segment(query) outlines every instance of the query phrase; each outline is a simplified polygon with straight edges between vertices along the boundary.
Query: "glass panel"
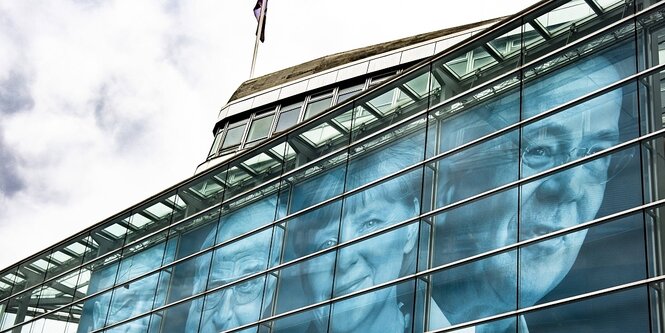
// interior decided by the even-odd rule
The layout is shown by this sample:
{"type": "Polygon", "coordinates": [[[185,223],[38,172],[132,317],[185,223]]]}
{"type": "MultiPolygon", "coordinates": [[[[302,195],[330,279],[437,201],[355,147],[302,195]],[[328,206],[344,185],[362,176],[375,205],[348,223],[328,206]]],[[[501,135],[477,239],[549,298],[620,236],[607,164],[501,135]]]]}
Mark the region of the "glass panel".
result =
{"type": "Polygon", "coordinates": [[[625,1],[618,0],[620,1],[614,0],[593,0],[604,9],[607,9],[616,5],[623,4],[625,4],[625,1]]]}
{"type": "Polygon", "coordinates": [[[534,243],[520,249],[519,274],[520,283],[519,302],[520,307],[528,307],[538,303],[543,303],[640,280],[646,278],[646,266],[644,234],[644,224],[640,213],[589,228],[534,243]]]}
{"type": "MultiPolygon", "coordinates": [[[[270,255],[270,249],[273,231],[271,227],[267,229],[225,245],[214,250],[210,273],[207,284],[207,289],[209,289],[231,283],[241,278],[267,269],[270,255]]],[[[206,276],[195,277],[197,285],[206,286],[205,283],[206,276]]],[[[223,226],[221,228],[221,232],[225,232],[227,228],[233,228],[233,226],[223,226]]],[[[201,267],[197,271],[203,271],[207,268],[201,267]]],[[[195,286],[196,291],[201,289],[195,286]]]]}
{"type": "Polygon", "coordinates": [[[275,131],[275,133],[283,131],[295,125],[298,121],[302,104],[300,103],[282,107],[279,116],[275,131]]]}
{"type": "Polygon", "coordinates": [[[307,105],[305,112],[304,119],[305,120],[309,119],[319,114],[331,106],[332,98],[332,93],[327,93],[328,97],[320,97],[322,96],[313,97],[307,105]]]}
{"type": "Polygon", "coordinates": [[[273,120],[273,115],[268,116],[260,118],[255,118],[252,122],[248,135],[247,142],[250,142],[267,137],[273,120]]]}
{"type": "Polygon", "coordinates": [[[166,303],[171,303],[202,291],[199,285],[192,285],[193,277],[200,276],[208,276],[212,256],[212,252],[209,251],[165,269],[161,273],[164,278],[160,278],[160,283],[165,282],[169,284],[171,288],[159,288],[158,292],[167,292],[166,303]]]}
{"type": "MultiPolygon", "coordinates": [[[[335,276],[335,283],[333,291],[333,297],[337,297],[369,288],[380,284],[385,283],[415,272],[415,265],[418,242],[418,221],[348,246],[341,248],[338,253],[335,276]]],[[[383,221],[370,225],[372,220],[368,220],[364,226],[355,228],[367,232],[376,230],[386,225],[381,225],[383,221]]],[[[386,223],[390,220],[386,219],[386,223]]]]}
{"type": "Polygon", "coordinates": [[[415,281],[408,281],[400,284],[387,287],[337,302],[333,304],[332,314],[329,332],[365,332],[369,333],[398,332],[411,332],[412,319],[413,315],[414,291],[415,281]]]}
{"type": "Polygon", "coordinates": [[[637,81],[638,85],[640,105],[641,127],[641,134],[646,134],[654,132],[663,128],[665,109],[665,71],[662,71],[643,78],[637,81]]]}
{"type": "Polygon", "coordinates": [[[332,293],[334,262],[335,264],[335,252],[329,252],[324,254],[286,267],[271,274],[279,278],[274,301],[274,314],[277,314],[292,310],[311,304],[330,299],[332,293]]]}
{"type": "Polygon", "coordinates": [[[221,139],[223,136],[223,130],[219,130],[215,136],[215,137],[208,156],[209,158],[217,154],[220,148],[221,139]]]}
{"type": "Polygon", "coordinates": [[[624,210],[641,204],[641,184],[639,166],[639,160],[636,156],[637,148],[627,148],[615,153],[597,158],[580,165],[531,182],[521,187],[520,240],[528,239],[585,222],[600,217],[624,210]]]}
{"type": "Polygon", "coordinates": [[[364,85],[365,84],[361,84],[350,87],[341,89],[340,87],[338,95],[337,104],[342,103],[361,91],[364,85]]]}
{"type": "Polygon", "coordinates": [[[431,113],[436,119],[435,132],[428,134],[428,144],[436,147],[435,152],[439,153],[447,151],[499,130],[517,122],[519,118],[520,103],[518,87],[520,83],[518,76],[511,76],[485,89],[467,94],[436,109],[431,113]]]}
{"type": "Polygon", "coordinates": [[[285,252],[283,256],[282,262],[287,262],[318,251],[331,247],[337,243],[342,205],[342,201],[339,200],[308,212],[307,212],[287,221],[285,224],[286,233],[285,240],[285,252]]]}
{"type": "MultiPolygon", "coordinates": [[[[210,233],[216,230],[219,217],[219,209],[214,209],[204,214],[198,215],[188,221],[181,223],[170,229],[169,242],[169,247],[176,247],[175,259],[183,258],[203,249],[202,246],[205,246],[204,241],[210,233]]],[[[212,241],[208,246],[212,245],[212,241]]],[[[214,241],[214,234],[212,238],[214,241]]]]}
{"type": "MultiPolygon", "coordinates": [[[[265,281],[275,281],[266,279],[265,274],[251,279],[242,281],[236,284],[207,295],[202,310],[202,317],[199,332],[208,332],[213,333],[232,329],[258,320],[262,312],[270,308],[269,304],[262,304],[264,292],[274,294],[275,284],[270,282],[267,286],[265,281]]],[[[199,313],[193,312],[193,307],[190,311],[189,316],[198,317],[199,313]]],[[[187,327],[186,332],[195,332],[194,327],[187,327]]]]}
{"type": "MultiPolygon", "coordinates": [[[[146,312],[152,309],[153,302],[159,278],[159,273],[155,273],[133,282],[127,283],[114,289],[111,299],[108,316],[107,315],[106,325],[110,325],[135,316],[146,312]]],[[[143,317],[144,320],[134,323],[145,330],[147,327],[149,317],[143,317]]]]}
{"type": "Polygon", "coordinates": [[[197,328],[199,327],[200,317],[194,314],[200,314],[203,303],[203,296],[192,300],[187,301],[154,313],[151,315],[149,333],[164,333],[187,332],[196,332],[197,328]],[[187,315],[191,313],[194,315],[189,316],[187,315]]]}
{"type": "MultiPolygon", "coordinates": [[[[436,202],[438,207],[444,206],[516,180],[518,175],[518,156],[519,150],[518,131],[513,131],[497,138],[484,142],[443,158],[429,166],[438,171],[435,193],[437,197],[436,202]]],[[[458,137],[457,133],[449,131],[446,135],[452,138],[458,137]]]]}
{"type": "MultiPolygon", "coordinates": [[[[121,260],[116,279],[116,284],[118,285],[146,273],[154,270],[160,267],[164,256],[166,243],[162,242],[149,248],[145,248],[133,255],[127,256],[121,260]]],[[[129,249],[125,249],[125,252],[133,253],[135,251],[126,251],[129,249]]]]}
{"type": "Polygon", "coordinates": [[[226,134],[222,145],[222,149],[226,149],[240,144],[245,128],[245,124],[234,127],[229,127],[226,134]]]}
{"type": "MultiPolygon", "coordinates": [[[[604,51],[582,59],[581,56],[592,52],[615,40],[615,36],[611,34],[604,35],[597,38],[566,52],[556,55],[541,63],[525,70],[526,81],[523,96],[523,119],[529,118],[555,107],[613,83],[628,75],[635,73],[635,49],[634,40],[629,40],[624,43],[616,44],[604,51]],[[553,67],[558,69],[552,72],[553,67]]],[[[628,31],[617,30],[611,32],[625,34],[631,36],[635,32],[630,25],[628,31]]]]}
{"type": "Polygon", "coordinates": [[[112,328],[104,331],[103,333],[146,333],[149,327],[150,315],[147,315],[131,321],[112,328]]]}
{"type": "Polygon", "coordinates": [[[177,197],[179,198],[177,203],[183,206],[184,213],[182,218],[185,218],[214,205],[219,203],[222,199],[223,192],[226,186],[227,173],[226,164],[220,168],[213,171],[186,184],[179,188],[177,197]]]}
{"type": "MultiPolygon", "coordinates": [[[[440,271],[431,276],[433,302],[430,306],[430,329],[435,329],[482,318],[516,309],[517,289],[517,251],[513,250],[440,271]]],[[[504,330],[496,330],[501,333],[504,330]]]]}
{"type": "Polygon", "coordinates": [[[573,0],[541,16],[537,19],[538,23],[542,25],[551,35],[561,31],[570,26],[588,17],[595,16],[593,10],[588,6],[584,0],[573,0]]]}
{"type": "Polygon", "coordinates": [[[82,309],[79,325],[79,332],[90,332],[104,327],[109,311],[109,307],[112,295],[112,291],[109,291],[86,300],[82,309]]]}
{"type": "Polygon", "coordinates": [[[294,184],[291,197],[289,204],[289,213],[293,213],[328,199],[343,192],[346,167],[345,163],[348,155],[345,151],[343,153],[313,164],[308,167],[292,174],[284,180],[290,184],[294,184]]]}
{"type": "MultiPolygon", "coordinates": [[[[225,204],[223,208],[224,212],[220,220],[217,234],[215,244],[225,241],[267,225],[275,220],[277,205],[277,195],[273,194],[247,203],[240,199],[229,204],[225,204]]],[[[215,240],[214,235],[212,240],[215,240]]]]}
{"type": "MultiPolygon", "coordinates": [[[[269,332],[278,333],[314,332],[326,332],[328,328],[329,322],[330,306],[323,306],[321,307],[281,318],[272,322],[269,322],[267,326],[273,329],[269,332]]],[[[260,329],[259,332],[263,333],[264,331],[260,329]]]]}
{"type": "MultiPolygon", "coordinates": [[[[649,321],[649,304],[646,290],[642,287],[604,295],[575,302],[547,308],[526,314],[524,317],[520,317],[520,328],[519,333],[534,332],[638,332],[651,332],[649,321]]],[[[660,332],[660,329],[652,332],[660,332]]]]}
{"type": "Polygon", "coordinates": [[[512,244],[517,241],[518,189],[510,189],[449,210],[434,217],[435,221],[432,260],[433,267],[453,262],[512,244]]]}
{"type": "MultiPolygon", "coordinates": [[[[612,147],[619,143],[635,138],[638,134],[637,111],[637,98],[634,84],[630,84],[624,87],[616,89],[566,110],[562,111],[542,120],[523,127],[521,147],[522,170],[522,177],[526,177],[583,157],[597,153],[612,147]]],[[[607,172],[607,166],[596,170],[602,172],[607,172]]]]}
{"type": "Polygon", "coordinates": [[[349,162],[348,173],[346,180],[346,190],[349,191],[368,183],[401,170],[422,160],[424,155],[424,125],[420,118],[413,123],[409,124],[396,130],[377,137],[362,144],[351,148],[352,155],[349,162]]]}

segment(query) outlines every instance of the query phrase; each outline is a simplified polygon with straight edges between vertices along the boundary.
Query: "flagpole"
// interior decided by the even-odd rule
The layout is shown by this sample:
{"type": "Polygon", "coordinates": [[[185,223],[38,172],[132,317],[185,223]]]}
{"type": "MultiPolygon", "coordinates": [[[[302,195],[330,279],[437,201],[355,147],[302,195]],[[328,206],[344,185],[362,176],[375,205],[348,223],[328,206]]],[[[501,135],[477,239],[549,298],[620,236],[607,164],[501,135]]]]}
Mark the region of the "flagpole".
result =
{"type": "Polygon", "coordinates": [[[261,11],[259,19],[257,32],[255,42],[251,67],[250,74],[250,80],[254,77],[255,66],[257,57],[258,50],[260,42],[260,38],[263,33],[263,24],[265,16],[266,4],[266,0],[262,0],[261,11]]]}

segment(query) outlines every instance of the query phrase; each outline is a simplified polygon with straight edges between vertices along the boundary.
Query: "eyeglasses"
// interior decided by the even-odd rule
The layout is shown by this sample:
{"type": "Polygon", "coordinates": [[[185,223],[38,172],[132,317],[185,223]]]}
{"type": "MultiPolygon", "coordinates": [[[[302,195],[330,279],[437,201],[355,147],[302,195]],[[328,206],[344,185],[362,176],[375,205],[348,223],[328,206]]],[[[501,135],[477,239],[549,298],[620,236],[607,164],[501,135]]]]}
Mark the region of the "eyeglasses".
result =
{"type": "MultiPolygon", "coordinates": [[[[219,310],[219,306],[225,297],[231,297],[232,304],[237,305],[242,305],[250,303],[257,299],[262,295],[264,287],[265,277],[261,276],[256,278],[245,281],[223,289],[207,296],[205,300],[204,310],[211,310],[215,309],[219,310]]],[[[230,311],[230,309],[223,309],[226,311],[230,311]]]]}
{"type": "MultiPolygon", "coordinates": [[[[578,147],[567,150],[555,148],[546,145],[532,144],[527,146],[522,150],[521,158],[523,169],[523,176],[527,176],[582,158],[598,153],[610,147],[606,144],[599,144],[588,147],[578,147]],[[531,170],[525,170],[524,167],[528,167],[531,170]]],[[[578,167],[588,170],[588,180],[594,183],[601,184],[608,182],[623,170],[629,163],[634,155],[635,148],[629,148],[585,162],[585,163],[578,167]]]]}

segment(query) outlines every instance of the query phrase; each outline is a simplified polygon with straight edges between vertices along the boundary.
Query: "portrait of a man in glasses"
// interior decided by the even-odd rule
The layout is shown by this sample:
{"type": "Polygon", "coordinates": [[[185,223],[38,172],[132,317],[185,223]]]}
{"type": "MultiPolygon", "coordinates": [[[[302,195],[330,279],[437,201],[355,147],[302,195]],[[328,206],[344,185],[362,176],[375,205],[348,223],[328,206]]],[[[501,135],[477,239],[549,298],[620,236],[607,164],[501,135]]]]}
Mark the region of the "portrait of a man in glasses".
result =
{"type": "MultiPolygon", "coordinates": [[[[587,236],[587,229],[576,230],[529,243],[518,250],[511,245],[575,226],[596,219],[605,199],[608,183],[624,170],[634,156],[634,149],[607,151],[621,142],[637,136],[638,128],[633,86],[611,89],[582,101],[575,100],[626,77],[624,67],[634,65],[634,58],[628,53],[613,51],[589,56],[569,65],[561,65],[555,70],[548,69],[539,74],[536,67],[524,81],[523,90],[515,89],[469,110],[442,120],[440,146],[442,152],[451,151],[438,162],[438,190],[436,202],[438,207],[449,207],[436,216],[434,266],[451,265],[433,275],[433,296],[452,325],[504,313],[536,304],[561,283],[575,263],[587,236]],[[478,260],[454,263],[479,254],[478,260]],[[491,139],[474,145],[473,141],[485,136],[491,139]],[[523,126],[510,126],[524,120],[523,126]]],[[[523,315],[474,327],[475,332],[497,332],[512,331],[529,332],[529,326],[523,315]]]]}
{"type": "Polygon", "coordinates": [[[271,227],[239,239],[237,237],[257,229],[273,221],[276,213],[276,198],[271,197],[241,208],[221,218],[219,226],[211,231],[202,245],[202,249],[208,248],[216,244],[225,243],[212,252],[212,257],[202,257],[197,264],[196,274],[194,278],[194,292],[197,293],[215,288],[221,288],[202,299],[195,300],[190,307],[186,325],[186,332],[212,333],[232,329],[255,321],[271,307],[276,281],[263,275],[253,275],[267,269],[269,262],[278,260],[276,254],[271,254],[271,240],[274,232],[271,227]]]}

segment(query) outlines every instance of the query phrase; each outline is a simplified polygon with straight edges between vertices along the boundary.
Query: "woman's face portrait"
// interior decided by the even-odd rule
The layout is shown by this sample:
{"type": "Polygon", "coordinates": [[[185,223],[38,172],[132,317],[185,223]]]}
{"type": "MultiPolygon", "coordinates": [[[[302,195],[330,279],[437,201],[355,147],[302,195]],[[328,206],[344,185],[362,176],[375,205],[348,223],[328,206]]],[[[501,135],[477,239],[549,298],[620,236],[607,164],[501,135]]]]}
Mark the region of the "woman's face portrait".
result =
{"type": "MultiPolygon", "coordinates": [[[[361,290],[398,278],[403,272],[404,256],[414,254],[415,242],[417,230],[417,222],[340,249],[337,255],[333,292],[333,297],[341,296],[361,290]]],[[[344,242],[385,228],[393,224],[407,220],[417,214],[418,201],[413,198],[394,202],[386,200],[386,196],[369,196],[372,200],[367,200],[367,193],[361,193],[344,201],[344,210],[342,216],[342,224],[339,236],[334,228],[325,228],[316,233],[313,242],[320,249],[338,244],[338,237],[344,242]]],[[[381,317],[391,315],[395,320],[395,315],[398,310],[394,287],[388,287],[334,305],[334,313],[343,313],[343,320],[334,321],[333,330],[337,332],[347,332],[360,329],[366,326],[376,328],[381,317]]],[[[319,283],[328,280],[333,273],[334,256],[328,256],[329,263],[322,265],[320,261],[308,267],[307,282],[308,289],[320,299],[329,299],[329,283],[319,283]]],[[[391,325],[390,321],[382,324],[391,325]]]]}

